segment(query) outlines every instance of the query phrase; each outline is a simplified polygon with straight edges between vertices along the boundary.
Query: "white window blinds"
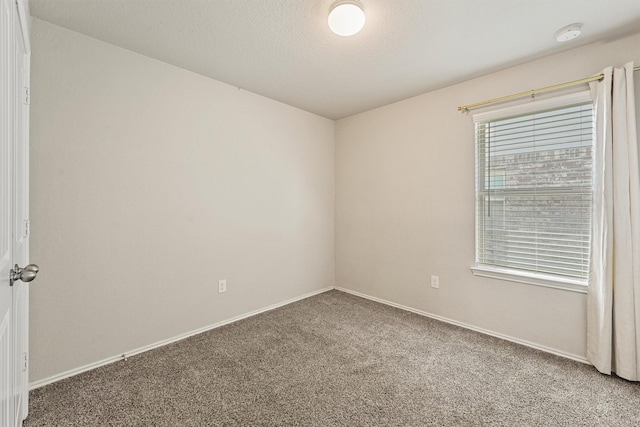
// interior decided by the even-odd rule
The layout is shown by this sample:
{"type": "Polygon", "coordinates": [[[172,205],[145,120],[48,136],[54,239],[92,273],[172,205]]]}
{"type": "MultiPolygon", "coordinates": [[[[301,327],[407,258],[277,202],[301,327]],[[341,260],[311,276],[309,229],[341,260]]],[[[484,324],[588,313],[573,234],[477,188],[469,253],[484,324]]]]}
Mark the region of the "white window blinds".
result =
{"type": "Polygon", "coordinates": [[[574,96],[564,101],[538,104],[539,111],[521,112],[533,108],[534,103],[523,108],[503,111],[504,116],[495,113],[475,116],[476,162],[476,265],[494,267],[573,279],[586,282],[588,277],[591,227],[594,124],[592,103],[574,96]]]}

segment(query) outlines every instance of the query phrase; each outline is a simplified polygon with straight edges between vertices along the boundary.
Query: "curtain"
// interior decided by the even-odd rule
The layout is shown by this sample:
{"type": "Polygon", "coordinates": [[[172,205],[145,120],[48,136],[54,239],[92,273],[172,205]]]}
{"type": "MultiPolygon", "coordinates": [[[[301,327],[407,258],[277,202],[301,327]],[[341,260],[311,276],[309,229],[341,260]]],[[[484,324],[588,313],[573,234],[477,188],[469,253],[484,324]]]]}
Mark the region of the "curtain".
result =
{"type": "Polygon", "coordinates": [[[636,120],[634,102],[633,62],[621,68],[606,67],[602,81],[591,83],[591,90],[594,101],[596,128],[594,185],[594,203],[590,275],[587,299],[587,359],[601,372],[607,374],[613,373],[630,381],[640,381],[640,182],[636,120]]]}

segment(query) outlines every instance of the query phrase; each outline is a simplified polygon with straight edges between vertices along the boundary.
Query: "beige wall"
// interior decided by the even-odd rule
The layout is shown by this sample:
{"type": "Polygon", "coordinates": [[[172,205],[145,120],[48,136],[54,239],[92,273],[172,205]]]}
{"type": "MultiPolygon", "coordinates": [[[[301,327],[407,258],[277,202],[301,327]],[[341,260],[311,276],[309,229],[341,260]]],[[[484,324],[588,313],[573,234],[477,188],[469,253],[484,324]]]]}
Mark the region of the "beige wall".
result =
{"type": "Polygon", "coordinates": [[[255,310],[334,285],[334,122],[35,19],[32,33],[31,176],[32,258],[42,269],[31,290],[31,383],[255,310]],[[228,279],[228,293],[217,294],[217,280],[228,279]]]}
{"type": "Polygon", "coordinates": [[[622,39],[590,45],[511,68],[338,121],[336,127],[336,286],[386,300],[580,358],[585,356],[585,294],[497,280],[475,277],[470,270],[474,262],[474,144],[472,118],[457,111],[457,106],[597,74],[607,65],[620,65],[632,60],[640,64],[640,34],[622,39]],[[432,289],[429,285],[429,275],[440,275],[440,289],[432,289]]]}
{"type": "Polygon", "coordinates": [[[36,382],[227,319],[333,285],[335,260],[336,285],[582,358],[585,352],[585,294],[475,277],[469,269],[474,259],[474,156],[471,118],[456,111],[458,105],[595,74],[608,65],[640,60],[640,35],[572,50],[334,122],[35,19],[32,32],[31,179],[31,259],[43,268],[31,291],[31,382],[36,382]],[[227,278],[229,292],[217,295],[217,279],[227,278]],[[429,288],[429,275],[440,275],[441,289],[429,288]],[[334,211],[336,220],[334,254],[334,211]]]}

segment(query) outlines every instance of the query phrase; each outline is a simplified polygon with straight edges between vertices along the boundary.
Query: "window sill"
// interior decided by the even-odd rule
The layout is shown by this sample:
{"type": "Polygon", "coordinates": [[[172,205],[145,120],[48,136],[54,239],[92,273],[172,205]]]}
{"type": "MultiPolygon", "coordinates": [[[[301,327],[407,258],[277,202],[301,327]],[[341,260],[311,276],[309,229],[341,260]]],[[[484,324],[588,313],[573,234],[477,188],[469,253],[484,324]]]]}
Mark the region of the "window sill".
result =
{"type": "Polygon", "coordinates": [[[500,268],[480,265],[481,266],[470,267],[474,275],[496,279],[528,284],[581,293],[587,293],[587,284],[583,281],[575,279],[562,278],[555,276],[538,273],[531,273],[504,268],[500,268]]]}

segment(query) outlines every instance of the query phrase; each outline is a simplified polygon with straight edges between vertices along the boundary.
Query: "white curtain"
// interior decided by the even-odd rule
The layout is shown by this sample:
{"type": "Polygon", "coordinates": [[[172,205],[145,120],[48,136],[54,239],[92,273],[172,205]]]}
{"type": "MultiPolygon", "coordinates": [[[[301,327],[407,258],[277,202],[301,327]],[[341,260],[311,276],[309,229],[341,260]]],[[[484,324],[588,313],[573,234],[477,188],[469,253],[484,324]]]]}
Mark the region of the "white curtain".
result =
{"type": "Polygon", "coordinates": [[[640,182],[637,133],[634,100],[633,63],[628,63],[622,69],[609,67],[603,71],[604,77],[602,81],[590,83],[595,106],[596,140],[594,186],[594,206],[591,265],[588,295],[587,318],[587,358],[601,372],[607,374],[614,372],[620,377],[633,381],[640,381],[640,182]]]}

